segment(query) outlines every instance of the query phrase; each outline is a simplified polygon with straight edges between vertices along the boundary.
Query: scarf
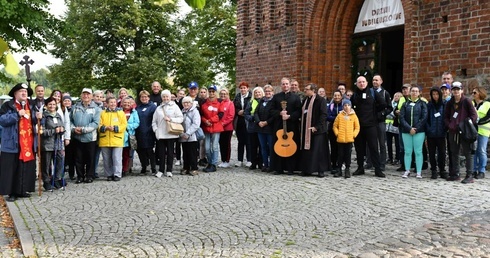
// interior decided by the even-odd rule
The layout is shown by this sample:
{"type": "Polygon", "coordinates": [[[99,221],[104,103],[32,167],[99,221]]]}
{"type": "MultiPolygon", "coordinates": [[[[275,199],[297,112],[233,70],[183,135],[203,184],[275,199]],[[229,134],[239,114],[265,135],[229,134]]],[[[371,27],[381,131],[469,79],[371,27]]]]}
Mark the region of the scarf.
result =
{"type": "MultiPolygon", "coordinates": [[[[35,156],[33,154],[33,145],[34,137],[32,128],[31,113],[29,105],[25,105],[25,111],[28,118],[22,116],[19,120],[19,140],[20,148],[19,159],[23,161],[23,162],[27,162],[35,159],[35,156]]],[[[21,103],[15,103],[17,111],[22,109],[21,103]]]]}
{"type": "MultiPolygon", "coordinates": [[[[306,110],[305,108],[308,101],[305,101],[302,108],[302,114],[304,114],[307,109],[305,125],[305,127],[304,127],[306,131],[304,134],[304,142],[305,140],[304,149],[309,151],[310,147],[311,135],[311,130],[308,129],[311,127],[312,113],[313,104],[315,100],[316,94],[314,94],[311,98],[307,108],[306,110]]],[[[303,133],[301,135],[303,138],[303,133]]],[[[302,126],[302,130],[304,130],[303,128],[302,126]]]]}

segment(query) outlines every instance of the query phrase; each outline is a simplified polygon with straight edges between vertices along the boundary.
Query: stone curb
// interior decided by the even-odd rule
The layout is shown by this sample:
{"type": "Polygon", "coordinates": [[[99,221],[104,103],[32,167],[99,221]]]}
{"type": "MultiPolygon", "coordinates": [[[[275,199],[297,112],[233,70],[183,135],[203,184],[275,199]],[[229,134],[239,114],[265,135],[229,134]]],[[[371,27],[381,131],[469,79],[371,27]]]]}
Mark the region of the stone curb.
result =
{"type": "Polygon", "coordinates": [[[14,227],[20,242],[22,250],[24,257],[34,258],[39,256],[37,254],[34,250],[34,245],[32,236],[30,230],[26,226],[21,216],[18,208],[16,204],[11,202],[7,202],[7,207],[9,211],[14,223],[14,227]]]}

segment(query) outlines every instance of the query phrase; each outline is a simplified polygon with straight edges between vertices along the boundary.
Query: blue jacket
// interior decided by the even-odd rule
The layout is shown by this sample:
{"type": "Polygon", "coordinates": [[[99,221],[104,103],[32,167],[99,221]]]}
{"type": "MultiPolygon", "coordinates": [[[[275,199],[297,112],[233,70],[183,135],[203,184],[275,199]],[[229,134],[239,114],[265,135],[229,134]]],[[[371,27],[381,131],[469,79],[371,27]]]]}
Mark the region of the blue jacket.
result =
{"type": "Polygon", "coordinates": [[[127,122],[127,125],[126,130],[124,134],[124,147],[126,147],[130,146],[129,143],[129,135],[135,135],[135,132],[138,127],[139,127],[140,123],[138,112],[134,109],[132,109],[130,116],[127,122]]]}
{"type": "Polygon", "coordinates": [[[427,104],[428,111],[426,133],[427,137],[432,138],[445,138],[447,130],[446,130],[444,122],[444,118],[445,104],[442,98],[442,93],[439,87],[434,87],[430,89],[431,101],[427,104]],[[437,102],[432,98],[432,92],[434,91],[438,92],[440,97],[437,102]]]}
{"type": "Polygon", "coordinates": [[[152,127],[152,123],[153,115],[156,109],[155,103],[150,101],[148,104],[141,104],[137,106],[136,111],[137,111],[140,123],[135,133],[138,143],[138,148],[154,148],[156,139],[152,127]]]}
{"type": "Polygon", "coordinates": [[[412,128],[416,128],[417,133],[425,132],[426,123],[428,114],[427,109],[427,104],[421,99],[419,98],[415,101],[407,100],[403,105],[400,111],[400,131],[403,133],[409,133],[412,128]]]}
{"type": "MultiPolygon", "coordinates": [[[[18,129],[19,121],[19,116],[17,110],[15,106],[15,100],[12,99],[1,106],[0,113],[0,124],[3,128],[1,137],[2,141],[1,148],[1,152],[10,153],[19,153],[19,127],[18,129]]],[[[37,150],[37,133],[34,126],[38,123],[34,112],[35,108],[31,102],[30,104],[32,128],[34,135],[34,141],[33,151],[36,152],[37,150]]]]}
{"type": "Polygon", "coordinates": [[[97,131],[99,126],[101,109],[92,101],[86,108],[82,102],[78,102],[73,106],[70,114],[71,136],[72,139],[75,139],[81,142],[90,142],[97,141],[97,131]],[[82,134],[76,134],[74,131],[75,127],[82,127],[82,134]]]}
{"type": "Polygon", "coordinates": [[[342,102],[338,103],[332,102],[333,103],[328,103],[327,108],[327,114],[328,128],[330,130],[332,130],[334,122],[339,112],[340,113],[343,109],[342,102]]]}

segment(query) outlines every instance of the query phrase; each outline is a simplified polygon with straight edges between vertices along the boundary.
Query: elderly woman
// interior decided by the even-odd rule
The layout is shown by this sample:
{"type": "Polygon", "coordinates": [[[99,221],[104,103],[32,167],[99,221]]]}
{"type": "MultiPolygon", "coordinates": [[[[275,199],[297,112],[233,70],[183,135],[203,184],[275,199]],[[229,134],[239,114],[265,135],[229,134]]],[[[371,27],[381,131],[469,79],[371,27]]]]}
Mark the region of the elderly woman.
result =
{"type": "Polygon", "coordinates": [[[45,102],[45,110],[41,124],[43,127],[41,141],[41,155],[42,165],[41,169],[43,182],[43,186],[46,191],[52,191],[53,187],[58,189],[65,185],[62,181],[63,160],[64,158],[63,151],[63,135],[65,131],[65,124],[63,119],[57,111],[57,102],[53,97],[49,97],[45,102]],[[52,173],[52,163],[53,165],[54,173],[52,173]]]}
{"type": "Polygon", "coordinates": [[[177,104],[171,100],[171,94],[169,90],[165,90],[161,92],[162,102],[160,106],[158,106],[153,116],[152,124],[152,128],[155,134],[159,151],[160,164],[159,171],[155,176],[159,178],[165,173],[165,176],[172,177],[174,147],[176,139],[180,136],[169,133],[168,122],[179,123],[183,123],[183,116],[181,111],[177,104]]]}
{"type": "Polygon", "coordinates": [[[260,101],[263,98],[264,94],[262,87],[255,87],[252,91],[253,96],[250,101],[245,104],[245,108],[244,115],[246,123],[246,127],[248,134],[247,139],[250,152],[250,161],[251,163],[249,167],[250,170],[253,170],[257,168],[262,169],[263,164],[261,155],[260,150],[260,145],[258,135],[260,129],[258,125],[258,121],[255,120],[255,114],[260,101]]]}
{"type": "Polygon", "coordinates": [[[235,113],[235,109],[234,104],[230,99],[229,95],[229,91],[226,89],[221,89],[219,96],[221,100],[221,105],[224,113],[221,122],[223,126],[224,131],[220,133],[220,138],[219,142],[221,158],[221,163],[218,167],[226,168],[230,166],[229,161],[230,163],[231,149],[231,140],[234,128],[233,121],[235,113]]]}
{"type": "Polygon", "coordinates": [[[156,109],[156,105],[150,100],[150,92],[144,90],[139,93],[140,105],[137,106],[136,110],[138,114],[140,122],[140,126],[136,130],[136,138],[138,143],[137,150],[141,165],[141,174],[146,174],[148,165],[149,165],[153,174],[157,174],[156,168],[156,164],[153,149],[155,145],[155,135],[151,128],[152,123],[153,115],[156,109]]]}
{"type": "Polygon", "coordinates": [[[273,134],[272,125],[274,121],[274,118],[271,114],[272,103],[271,102],[273,96],[274,90],[271,85],[268,84],[264,86],[264,92],[265,96],[260,100],[258,105],[254,113],[254,121],[256,121],[258,126],[258,137],[260,145],[260,151],[262,155],[262,161],[263,165],[262,170],[264,172],[270,172],[269,168],[270,166],[270,154],[273,150],[273,134]]]}
{"type": "Polygon", "coordinates": [[[117,100],[117,106],[119,107],[123,106],[122,105],[123,100],[129,96],[128,92],[126,88],[121,88],[118,93],[119,98],[117,100]]]}
{"type": "Polygon", "coordinates": [[[135,136],[135,131],[139,126],[140,123],[139,118],[137,111],[133,107],[133,99],[130,97],[126,97],[122,102],[122,108],[127,120],[127,125],[126,129],[124,133],[124,145],[122,158],[123,157],[122,161],[123,167],[122,166],[123,176],[131,172],[130,171],[132,166],[131,163],[133,155],[133,151],[131,149],[129,141],[130,136],[135,136]]]}
{"type": "Polygon", "coordinates": [[[122,176],[122,156],[124,135],[126,131],[126,127],[128,123],[124,112],[117,108],[117,103],[115,97],[109,97],[106,99],[107,105],[107,109],[103,110],[101,114],[99,129],[99,144],[104,162],[104,168],[108,181],[119,181],[122,176]]]}
{"type": "Polygon", "coordinates": [[[182,100],[183,109],[182,110],[184,118],[183,127],[184,125],[184,133],[181,134],[179,139],[182,145],[183,151],[183,168],[181,172],[182,176],[183,175],[189,174],[193,176],[198,175],[197,156],[197,151],[198,143],[196,135],[196,131],[200,129],[201,119],[199,112],[191,97],[184,97],[182,100]]]}
{"type": "Polygon", "coordinates": [[[0,161],[2,168],[0,171],[0,195],[8,195],[7,201],[12,202],[19,198],[31,196],[28,192],[33,192],[35,188],[36,169],[35,158],[35,152],[37,147],[35,126],[37,117],[39,119],[43,117],[41,112],[34,112],[35,106],[28,103],[28,96],[32,95],[33,91],[26,84],[20,83],[11,89],[8,95],[13,98],[9,101],[2,104],[0,111],[0,126],[2,126],[2,139],[0,161]]]}

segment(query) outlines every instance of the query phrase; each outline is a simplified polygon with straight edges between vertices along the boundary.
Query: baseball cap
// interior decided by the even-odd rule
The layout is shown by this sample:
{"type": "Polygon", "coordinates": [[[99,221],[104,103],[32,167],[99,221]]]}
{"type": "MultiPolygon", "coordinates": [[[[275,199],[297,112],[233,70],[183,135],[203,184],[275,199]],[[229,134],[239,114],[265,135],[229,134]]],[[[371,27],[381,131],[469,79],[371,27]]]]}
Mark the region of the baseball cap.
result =
{"type": "Polygon", "coordinates": [[[463,87],[462,88],[462,83],[457,81],[452,83],[452,88],[450,89],[457,88],[462,89],[463,87]]]}
{"type": "Polygon", "coordinates": [[[82,93],[86,93],[85,92],[92,94],[92,89],[88,88],[83,88],[82,93]]]}
{"type": "Polygon", "coordinates": [[[208,88],[208,90],[212,90],[217,91],[217,86],[215,85],[210,85],[208,88]]]}
{"type": "Polygon", "coordinates": [[[446,83],[444,83],[440,88],[440,89],[444,88],[448,89],[452,89],[451,88],[450,84],[446,83]]]}
{"type": "Polygon", "coordinates": [[[192,82],[188,84],[188,88],[192,89],[193,88],[198,88],[199,87],[198,83],[193,81],[194,82],[192,82]]]}
{"type": "Polygon", "coordinates": [[[409,84],[403,84],[402,86],[402,90],[404,88],[409,88],[412,86],[409,84]]]}

